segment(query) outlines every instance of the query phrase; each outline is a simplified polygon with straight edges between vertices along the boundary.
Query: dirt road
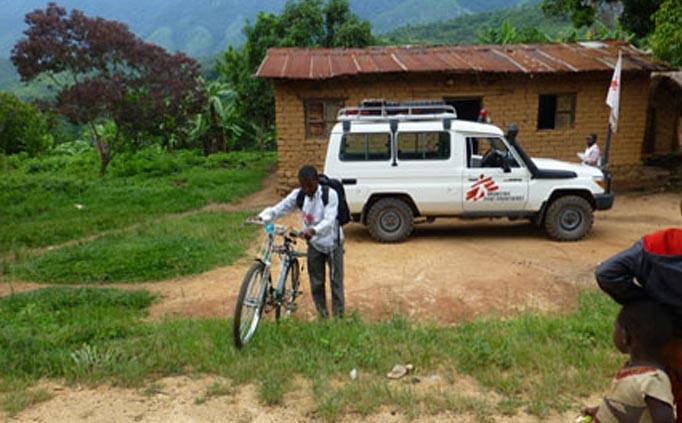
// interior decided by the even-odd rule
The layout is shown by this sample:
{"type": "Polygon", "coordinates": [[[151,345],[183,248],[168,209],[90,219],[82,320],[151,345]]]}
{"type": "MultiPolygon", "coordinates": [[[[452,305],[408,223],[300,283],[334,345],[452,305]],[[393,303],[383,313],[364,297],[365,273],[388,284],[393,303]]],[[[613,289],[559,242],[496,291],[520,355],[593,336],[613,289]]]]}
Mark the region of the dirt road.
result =
{"type": "MultiPolygon", "coordinates": [[[[597,213],[593,230],[584,241],[573,243],[560,243],[549,240],[541,231],[524,222],[492,221],[465,221],[446,219],[417,227],[409,241],[401,244],[379,244],[372,241],[365,228],[359,225],[346,226],[345,284],[348,307],[359,311],[363,316],[378,318],[398,312],[416,319],[431,319],[449,323],[487,313],[504,315],[525,309],[552,311],[572,306],[581,287],[594,285],[593,272],[597,263],[634,242],[643,234],[661,228],[682,224],[679,208],[680,194],[661,193],[652,195],[632,194],[619,196],[613,211],[597,213]]],[[[151,318],[173,315],[192,316],[230,316],[241,278],[250,263],[249,257],[232,266],[216,269],[200,275],[144,285],[146,289],[159,293],[163,298],[151,309],[151,318]]],[[[303,295],[303,312],[313,316],[309,295],[303,295]]],[[[285,222],[295,225],[298,221],[294,215],[285,222]]],[[[304,289],[308,280],[304,277],[304,289]]]]}

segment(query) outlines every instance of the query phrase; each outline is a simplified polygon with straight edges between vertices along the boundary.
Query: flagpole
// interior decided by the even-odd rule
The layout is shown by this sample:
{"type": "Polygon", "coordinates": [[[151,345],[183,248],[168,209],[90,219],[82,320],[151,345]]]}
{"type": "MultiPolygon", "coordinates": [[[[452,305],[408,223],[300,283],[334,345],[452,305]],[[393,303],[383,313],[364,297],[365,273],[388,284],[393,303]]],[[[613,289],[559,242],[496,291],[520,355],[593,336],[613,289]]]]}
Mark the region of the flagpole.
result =
{"type": "Polygon", "coordinates": [[[609,154],[611,142],[612,134],[612,128],[610,123],[609,121],[607,132],[603,157],[602,162],[602,168],[607,170],[608,166],[609,154]]]}
{"type": "MultiPolygon", "coordinates": [[[[614,67],[614,71],[606,98],[606,103],[611,109],[608,121],[608,127],[602,164],[602,169],[606,176],[608,176],[608,165],[611,142],[613,132],[617,130],[618,126],[618,117],[620,106],[621,77],[622,61],[622,52],[619,50],[617,62],[614,67]]],[[[610,189],[610,181],[609,183],[609,191],[610,189]]]]}

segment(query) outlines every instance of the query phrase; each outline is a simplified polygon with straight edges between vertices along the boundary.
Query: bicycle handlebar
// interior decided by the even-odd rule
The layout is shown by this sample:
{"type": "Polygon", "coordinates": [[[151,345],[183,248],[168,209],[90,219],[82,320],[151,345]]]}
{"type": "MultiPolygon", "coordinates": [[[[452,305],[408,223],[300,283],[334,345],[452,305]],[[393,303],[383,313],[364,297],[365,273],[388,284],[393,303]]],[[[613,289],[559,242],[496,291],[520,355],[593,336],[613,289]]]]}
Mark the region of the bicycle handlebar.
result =
{"type": "MultiPolygon", "coordinates": [[[[299,238],[303,239],[304,237],[300,235],[300,231],[294,229],[290,229],[288,226],[279,224],[274,224],[274,230],[275,228],[274,234],[282,236],[288,236],[292,238],[299,238]]],[[[245,224],[263,226],[271,222],[267,222],[257,218],[249,218],[245,220],[245,224]]]]}

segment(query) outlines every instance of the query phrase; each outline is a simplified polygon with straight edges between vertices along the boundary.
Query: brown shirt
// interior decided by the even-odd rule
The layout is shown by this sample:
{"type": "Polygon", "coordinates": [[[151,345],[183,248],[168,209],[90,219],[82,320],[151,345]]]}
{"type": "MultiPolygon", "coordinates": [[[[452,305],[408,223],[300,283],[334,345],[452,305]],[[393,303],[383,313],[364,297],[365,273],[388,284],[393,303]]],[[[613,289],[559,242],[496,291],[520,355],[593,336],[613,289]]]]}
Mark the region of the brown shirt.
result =
{"type": "Polygon", "coordinates": [[[632,367],[621,369],[616,375],[612,383],[610,391],[606,395],[600,405],[595,419],[600,423],[652,423],[652,418],[645,400],[647,396],[669,404],[673,407],[673,399],[671,383],[665,372],[657,368],[651,367],[632,367]]]}

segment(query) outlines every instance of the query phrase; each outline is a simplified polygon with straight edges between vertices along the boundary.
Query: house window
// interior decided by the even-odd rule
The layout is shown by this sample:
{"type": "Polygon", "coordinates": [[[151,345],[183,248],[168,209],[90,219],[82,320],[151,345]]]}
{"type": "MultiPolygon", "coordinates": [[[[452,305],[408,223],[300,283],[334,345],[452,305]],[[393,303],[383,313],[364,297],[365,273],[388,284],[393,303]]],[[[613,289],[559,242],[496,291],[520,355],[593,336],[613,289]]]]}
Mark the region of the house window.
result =
{"type": "Polygon", "coordinates": [[[306,138],[328,138],[333,126],[336,122],[337,113],[343,106],[343,100],[337,99],[316,99],[305,101],[305,120],[306,138]]]}
{"type": "Polygon", "coordinates": [[[450,158],[450,134],[447,132],[407,132],[398,134],[398,160],[445,160],[450,158]]]}
{"type": "Polygon", "coordinates": [[[388,161],[391,156],[391,136],[387,133],[352,133],[343,135],[341,143],[340,155],[339,157],[341,161],[388,161]]]}
{"type": "Polygon", "coordinates": [[[539,96],[538,119],[538,129],[560,129],[569,128],[573,126],[575,120],[576,100],[576,93],[568,94],[542,94],[539,96]]]}

